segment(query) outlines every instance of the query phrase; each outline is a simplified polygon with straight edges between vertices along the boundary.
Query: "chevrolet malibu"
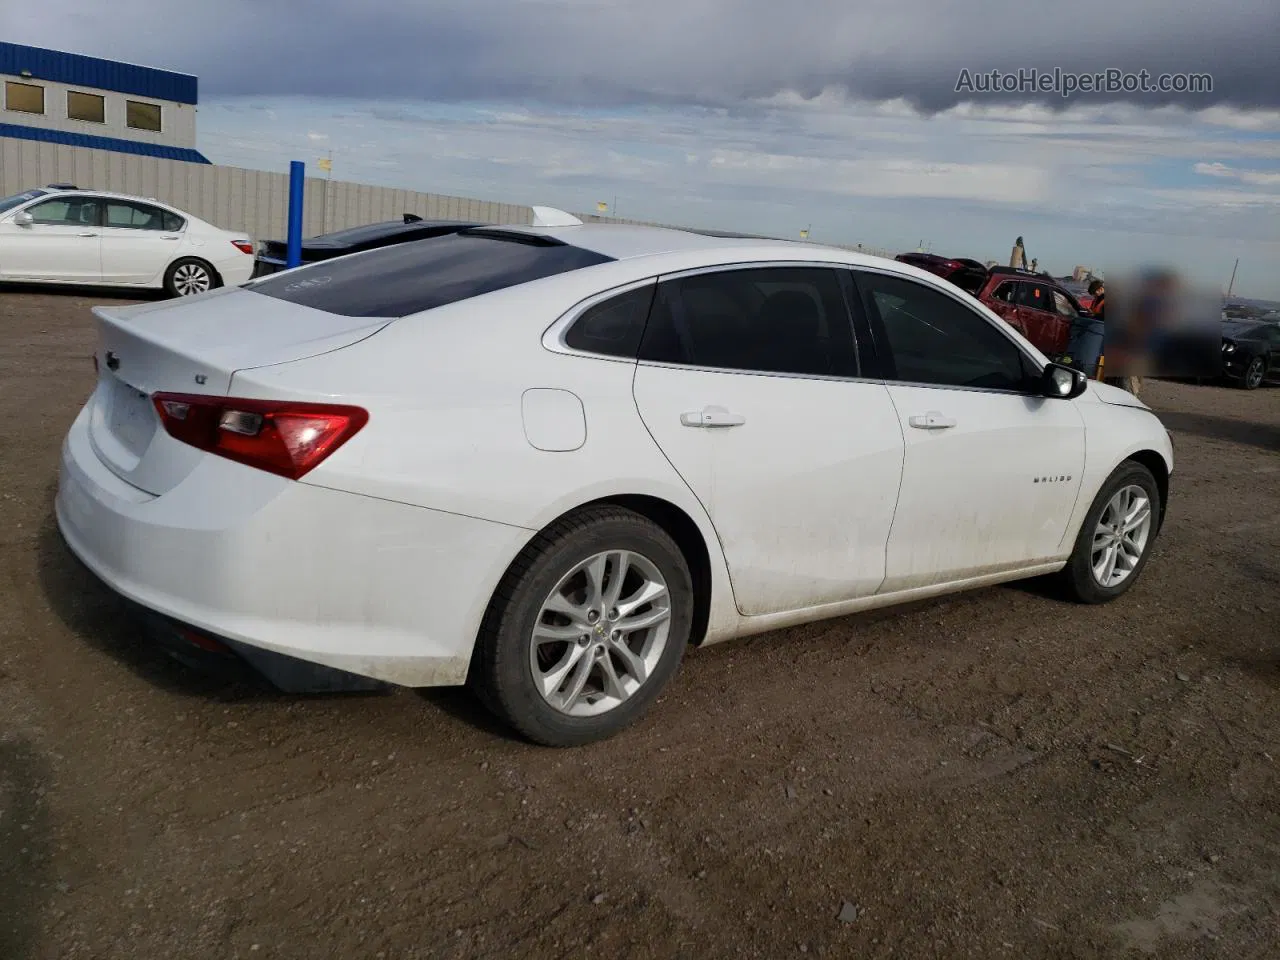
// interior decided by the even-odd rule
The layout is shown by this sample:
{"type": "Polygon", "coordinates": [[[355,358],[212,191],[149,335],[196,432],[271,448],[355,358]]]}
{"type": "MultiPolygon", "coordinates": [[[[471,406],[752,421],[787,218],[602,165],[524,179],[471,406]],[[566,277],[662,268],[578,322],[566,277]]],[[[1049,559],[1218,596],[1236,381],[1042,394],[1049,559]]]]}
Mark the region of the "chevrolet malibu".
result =
{"type": "Polygon", "coordinates": [[[66,542],[90,569],[191,649],[245,660],[285,689],[335,689],[348,680],[415,687],[468,684],[510,725],[536,743],[568,747],[611,736],[637,719],[671,680],[687,647],[1022,578],[1050,575],[1079,603],[1111,602],[1135,585],[1162,525],[1173,463],[1170,436],[1137,398],[1052,363],[979,302],[945,281],[910,265],[812,244],[708,236],[675,230],[582,222],[538,207],[532,226],[482,227],[340,258],[174,302],[98,309],[97,387],[66,435],[55,514],[66,542]]]}

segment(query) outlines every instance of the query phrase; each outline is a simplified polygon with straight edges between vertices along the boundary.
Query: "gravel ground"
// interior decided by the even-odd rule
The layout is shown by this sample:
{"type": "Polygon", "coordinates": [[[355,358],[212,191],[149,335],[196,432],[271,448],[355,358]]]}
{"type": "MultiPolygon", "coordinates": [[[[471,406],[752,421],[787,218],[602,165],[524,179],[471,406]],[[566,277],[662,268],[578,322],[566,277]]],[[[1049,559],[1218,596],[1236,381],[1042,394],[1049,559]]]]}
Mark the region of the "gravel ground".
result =
{"type": "Polygon", "coordinates": [[[1167,525],[1141,583],[1117,604],[1084,610],[1055,601],[1034,584],[1000,588],[693,651],[664,699],[638,727],[603,745],[553,752],[511,739],[459,691],[314,698],[288,697],[192,673],[145,645],[120,603],[69,556],[50,518],[60,437],[92,386],[90,307],[107,296],[0,292],[0,874],[0,958],[148,958],[777,957],[800,953],[836,957],[1277,957],[1280,946],[1280,393],[1152,382],[1146,395],[1175,434],[1177,461],[1167,525]]]}

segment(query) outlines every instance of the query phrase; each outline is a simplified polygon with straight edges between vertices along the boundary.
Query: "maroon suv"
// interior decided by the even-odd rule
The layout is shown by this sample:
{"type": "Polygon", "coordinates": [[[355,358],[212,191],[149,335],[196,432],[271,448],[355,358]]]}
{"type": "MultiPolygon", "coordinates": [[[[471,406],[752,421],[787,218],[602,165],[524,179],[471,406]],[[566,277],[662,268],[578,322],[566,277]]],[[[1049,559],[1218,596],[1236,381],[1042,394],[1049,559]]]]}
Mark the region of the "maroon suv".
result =
{"type": "Polygon", "coordinates": [[[919,253],[899,254],[895,259],[929,271],[945,279],[976,298],[1016,329],[1044,354],[1052,358],[1066,354],[1073,324],[1080,316],[1088,314],[1065,288],[1052,278],[1022,269],[998,266],[989,268],[977,261],[919,253]]]}
{"type": "Polygon", "coordinates": [[[1071,294],[1053,279],[1014,268],[997,267],[990,269],[988,277],[975,296],[1022,334],[1045,355],[1051,357],[1062,355],[1067,351],[1073,323],[1082,315],[1088,315],[1071,294]]]}

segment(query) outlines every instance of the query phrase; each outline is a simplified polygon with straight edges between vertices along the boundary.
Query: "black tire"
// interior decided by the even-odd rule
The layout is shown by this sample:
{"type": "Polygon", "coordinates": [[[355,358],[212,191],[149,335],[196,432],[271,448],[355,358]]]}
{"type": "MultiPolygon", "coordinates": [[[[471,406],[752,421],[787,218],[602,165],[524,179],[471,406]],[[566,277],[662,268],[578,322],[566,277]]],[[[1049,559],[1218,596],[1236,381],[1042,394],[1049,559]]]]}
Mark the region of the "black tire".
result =
{"type": "Polygon", "coordinates": [[[166,271],[164,278],[164,288],[169,297],[181,297],[221,287],[221,279],[214,268],[203,259],[192,257],[185,257],[174,261],[166,271]],[[190,290],[183,279],[193,271],[203,273],[209,282],[205,290],[190,290]]]}
{"type": "Polygon", "coordinates": [[[1247,390],[1255,390],[1262,386],[1265,379],[1265,373],[1267,365],[1266,359],[1262,357],[1255,357],[1246,368],[1239,382],[1241,388],[1247,390]]]}
{"type": "Polygon", "coordinates": [[[692,581],[688,564],[679,547],[661,527],[644,517],[626,509],[606,506],[587,508],[570,515],[538,534],[513,562],[497,588],[481,625],[467,682],[489,709],[533,742],[552,747],[576,746],[608,738],[637,720],[675,675],[690,637],[694,604],[692,581]],[[612,709],[592,717],[569,716],[549,704],[536,685],[530,661],[530,643],[542,607],[560,580],[576,566],[597,553],[617,549],[640,553],[656,566],[666,583],[670,600],[670,625],[666,645],[650,675],[631,696],[612,709]]]}
{"type": "Polygon", "coordinates": [[[1102,486],[1089,510],[1081,527],[1068,564],[1058,575],[1059,583],[1070,600],[1086,604],[1098,604],[1112,601],[1128,591],[1141,576],[1160,532],[1161,502],[1159,488],[1150,470],[1136,461],[1129,460],[1121,464],[1102,486]],[[1120,490],[1129,485],[1139,486],[1149,499],[1152,520],[1151,527],[1143,552],[1131,573],[1116,586],[1103,586],[1095,576],[1092,567],[1092,553],[1095,533],[1109,502],[1120,490]]]}

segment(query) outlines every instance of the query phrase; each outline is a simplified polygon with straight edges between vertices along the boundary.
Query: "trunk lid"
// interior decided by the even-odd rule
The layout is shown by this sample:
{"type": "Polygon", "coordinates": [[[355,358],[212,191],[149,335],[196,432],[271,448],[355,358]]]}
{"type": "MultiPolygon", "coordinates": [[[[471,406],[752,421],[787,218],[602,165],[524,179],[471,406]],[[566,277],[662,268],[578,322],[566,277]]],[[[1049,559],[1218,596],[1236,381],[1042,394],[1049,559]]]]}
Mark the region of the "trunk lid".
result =
{"type": "Polygon", "coordinates": [[[150,399],[158,391],[225,396],[237,371],[300,360],[351,345],[393,322],[387,319],[343,317],[236,288],[224,288],[196,298],[122,307],[97,307],[92,310],[98,324],[98,384],[89,401],[91,443],[99,459],[121,479],[155,496],[172,488],[190,472],[205,454],[167,435],[150,399]]]}

